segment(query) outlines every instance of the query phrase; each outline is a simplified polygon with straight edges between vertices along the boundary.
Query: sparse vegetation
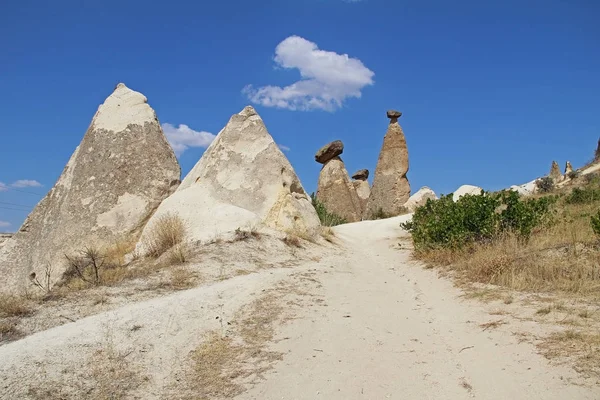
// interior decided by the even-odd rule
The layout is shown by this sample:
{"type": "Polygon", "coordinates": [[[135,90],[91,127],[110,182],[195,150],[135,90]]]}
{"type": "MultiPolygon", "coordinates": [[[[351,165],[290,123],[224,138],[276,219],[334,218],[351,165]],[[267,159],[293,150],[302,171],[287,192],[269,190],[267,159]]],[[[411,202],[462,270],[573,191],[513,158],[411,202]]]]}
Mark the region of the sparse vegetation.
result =
{"type": "Polygon", "coordinates": [[[158,218],[158,219],[151,228],[144,241],[145,248],[148,256],[155,258],[157,258],[176,245],[182,243],[186,234],[186,229],[183,221],[177,214],[166,214],[158,218]]]}
{"type": "Polygon", "coordinates": [[[260,239],[261,235],[256,226],[250,226],[246,228],[239,228],[241,227],[236,228],[235,232],[234,233],[234,241],[241,241],[246,240],[252,238],[256,239],[260,239]]]}
{"type": "Polygon", "coordinates": [[[347,220],[333,213],[328,212],[324,204],[319,201],[314,193],[311,194],[312,203],[323,226],[329,227],[347,223],[347,220]]]}
{"type": "Polygon", "coordinates": [[[400,215],[402,215],[406,214],[410,212],[408,208],[403,206],[399,207],[398,212],[394,214],[391,214],[384,212],[382,208],[380,208],[375,212],[374,212],[370,214],[368,219],[370,220],[374,220],[385,219],[400,215]]]}
{"type": "MultiPolygon", "coordinates": [[[[600,298],[600,250],[596,233],[600,233],[600,198],[581,193],[592,193],[597,189],[588,187],[566,195],[547,195],[535,198],[521,199],[513,192],[465,196],[454,204],[449,197],[430,202],[416,211],[412,222],[407,224],[413,235],[416,257],[430,263],[440,265],[458,272],[457,278],[465,283],[474,282],[497,285],[520,291],[550,292],[600,298]]],[[[544,314],[545,308],[538,313],[544,314]]]]}
{"type": "Polygon", "coordinates": [[[541,178],[536,181],[536,186],[540,193],[549,193],[553,191],[555,186],[554,181],[551,177],[547,176],[541,178]]]}
{"type": "Polygon", "coordinates": [[[298,236],[291,234],[288,233],[282,240],[285,244],[291,247],[301,248],[302,247],[300,239],[298,236]]]}
{"type": "Polygon", "coordinates": [[[12,295],[0,295],[0,318],[15,317],[22,317],[30,314],[33,310],[30,303],[24,299],[20,297],[12,295]]]}

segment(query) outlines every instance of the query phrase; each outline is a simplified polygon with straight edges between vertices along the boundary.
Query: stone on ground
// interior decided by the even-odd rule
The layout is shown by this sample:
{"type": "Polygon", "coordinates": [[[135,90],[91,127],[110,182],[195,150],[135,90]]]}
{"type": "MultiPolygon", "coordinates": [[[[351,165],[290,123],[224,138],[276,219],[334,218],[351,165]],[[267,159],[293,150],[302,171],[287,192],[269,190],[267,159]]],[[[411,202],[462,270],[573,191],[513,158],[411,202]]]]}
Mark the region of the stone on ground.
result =
{"type": "Polygon", "coordinates": [[[347,171],[343,162],[338,156],[326,162],[322,168],[319,176],[316,196],[319,201],[324,205],[328,212],[335,214],[343,218],[348,222],[356,222],[361,220],[361,209],[360,200],[353,184],[350,179],[347,171]]]}
{"type": "Polygon", "coordinates": [[[396,215],[400,213],[404,205],[410,196],[410,186],[406,175],[409,169],[409,156],[405,137],[401,127],[398,122],[401,113],[392,109],[386,113],[390,121],[388,129],[383,142],[375,172],[370,196],[367,205],[365,218],[382,212],[387,215],[396,215]]]}
{"type": "Polygon", "coordinates": [[[155,223],[160,217],[168,214],[181,216],[188,234],[187,240],[208,241],[232,232],[238,229],[258,229],[264,227],[291,232],[308,237],[316,236],[320,228],[320,222],[309,197],[303,188],[292,166],[268,132],[262,119],[252,107],[248,106],[239,113],[233,115],[193,168],[184,179],[176,192],[164,200],[146,226],[137,247],[140,252],[144,252],[144,240],[152,230],[155,223]]]}
{"type": "Polygon", "coordinates": [[[404,206],[409,210],[407,211],[413,212],[419,207],[425,205],[428,199],[436,200],[437,196],[433,190],[428,187],[424,186],[424,187],[420,188],[416,193],[411,196],[404,206]]]}
{"type": "Polygon", "coordinates": [[[135,240],[145,222],[164,198],[176,188],[180,178],[180,167],[172,149],[166,139],[154,111],[148,104],[145,96],[128,88],[123,84],[119,84],[114,91],[99,108],[81,142],[75,150],[55,185],[33,210],[15,235],[4,243],[0,250],[0,275],[4,278],[0,291],[17,292],[29,285],[28,276],[34,271],[38,277],[43,277],[46,266],[52,266],[51,282],[57,281],[66,269],[65,254],[73,254],[82,250],[87,246],[100,248],[120,240],[135,240]]]}

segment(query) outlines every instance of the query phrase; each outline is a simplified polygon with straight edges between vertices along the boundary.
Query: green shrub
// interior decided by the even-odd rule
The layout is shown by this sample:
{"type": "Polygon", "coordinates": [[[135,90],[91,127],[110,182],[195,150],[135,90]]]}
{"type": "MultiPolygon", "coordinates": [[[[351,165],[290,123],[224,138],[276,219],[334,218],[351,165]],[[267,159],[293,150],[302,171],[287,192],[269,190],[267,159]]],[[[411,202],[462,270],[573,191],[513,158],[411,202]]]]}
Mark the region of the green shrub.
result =
{"type": "Polygon", "coordinates": [[[536,182],[536,186],[541,193],[549,193],[553,191],[554,189],[554,181],[551,177],[547,177],[549,176],[538,179],[536,182]]]}
{"type": "Polygon", "coordinates": [[[347,223],[347,220],[333,213],[328,212],[324,204],[319,201],[314,193],[311,194],[312,203],[323,226],[334,226],[347,223]]]}
{"type": "Polygon", "coordinates": [[[596,187],[585,187],[581,188],[574,188],[572,192],[565,199],[566,203],[571,204],[589,204],[600,200],[600,188],[596,187]]]}
{"type": "Polygon", "coordinates": [[[591,225],[594,232],[597,237],[600,238],[600,211],[598,211],[596,215],[592,215],[591,218],[591,225]]]}
{"type": "Polygon", "coordinates": [[[555,198],[549,197],[534,199],[521,200],[518,193],[513,191],[505,191],[497,193],[482,192],[478,195],[464,195],[455,203],[452,195],[443,196],[438,200],[428,200],[426,204],[418,208],[413,215],[412,221],[400,225],[411,233],[416,250],[425,250],[435,248],[461,249],[470,243],[492,241],[502,233],[511,232],[526,240],[530,235],[535,227],[549,220],[550,215],[549,210],[555,198]]]}
{"type": "Polygon", "coordinates": [[[575,170],[571,171],[567,174],[568,178],[573,180],[574,179],[578,178],[580,174],[579,171],[575,170]]]}

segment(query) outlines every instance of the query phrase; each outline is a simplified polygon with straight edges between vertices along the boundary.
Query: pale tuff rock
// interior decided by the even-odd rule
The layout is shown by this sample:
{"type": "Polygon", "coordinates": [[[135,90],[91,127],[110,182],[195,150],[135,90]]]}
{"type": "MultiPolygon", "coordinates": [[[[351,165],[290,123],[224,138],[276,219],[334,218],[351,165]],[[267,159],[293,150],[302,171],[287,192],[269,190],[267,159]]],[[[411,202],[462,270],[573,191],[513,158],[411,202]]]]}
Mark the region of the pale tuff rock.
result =
{"type": "Polygon", "coordinates": [[[401,127],[398,122],[398,118],[403,114],[397,111],[391,110],[386,113],[390,119],[390,123],[384,139],[382,148],[380,152],[369,199],[367,204],[366,217],[382,212],[388,215],[395,215],[399,214],[403,206],[410,197],[410,186],[406,175],[409,169],[409,163],[407,146],[405,137],[401,127]]]}
{"type": "Polygon", "coordinates": [[[203,156],[184,179],[176,192],[164,200],[146,226],[137,247],[139,251],[144,252],[144,239],[160,217],[167,214],[177,214],[182,218],[187,228],[189,240],[210,240],[240,228],[264,226],[283,231],[292,231],[302,235],[313,236],[318,234],[320,222],[310,200],[288,160],[273,140],[260,117],[253,108],[248,106],[238,114],[234,114],[205,152],[203,156]]]}
{"type": "Polygon", "coordinates": [[[352,179],[359,180],[367,180],[369,175],[369,170],[367,169],[362,169],[360,170],[359,170],[352,175],[352,179]]]}
{"type": "Polygon", "coordinates": [[[529,182],[521,185],[513,185],[508,189],[513,190],[519,193],[520,195],[525,196],[529,196],[537,192],[537,179],[534,180],[529,182]]]}
{"type": "Polygon", "coordinates": [[[315,161],[319,163],[324,164],[328,161],[342,154],[344,147],[342,141],[336,140],[324,146],[316,153],[315,157],[315,161]]]}
{"type": "Polygon", "coordinates": [[[425,205],[428,199],[435,200],[438,198],[434,191],[428,187],[424,186],[424,187],[420,188],[416,193],[411,196],[404,206],[409,210],[407,211],[413,212],[419,207],[425,205]]]}
{"type": "Polygon", "coordinates": [[[557,183],[563,180],[563,176],[560,170],[560,168],[557,162],[553,160],[549,176],[556,183],[557,183]]]}
{"type": "Polygon", "coordinates": [[[457,190],[453,192],[453,200],[454,202],[458,201],[461,197],[468,194],[471,195],[480,195],[483,189],[479,187],[471,185],[461,185],[457,190]]]}
{"type": "Polygon", "coordinates": [[[0,271],[5,281],[0,291],[17,292],[28,283],[27,278],[32,271],[41,277],[46,266],[51,265],[53,269],[52,282],[57,281],[65,270],[65,254],[72,254],[90,246],[100,248],[121,239],[126,239],[138,234],[144,223],[164,198],[175,189],[180,177],[180,168],[174,154],[163,133],[156,115],[143,95],[119,84],[114,91],[98,109],[83,139],[72,155],[56,184],[34,209],[24,222],[19,231],[0,248],[0,271]]]}
{"type": "Polygon", "coordinates": [[[564,171],[565,177],[567,177],[568,178],[570,174],[574,171],[572,166],[570,162],[568,161],[567,160],[565,167],[565,173],[564,171]]]}
{"type": "Polygon", "coordinates": [[[367,203],[370,195],[371,189],[368,181],[364,180],[355,180],[351,183],[353,184],[360,203],[360,215],[363,216],[366,209],[367,203]]]}
{"type": "Polygon", "coordinates": [[[349,222],[356,222],[361,220],[361,203],[355,188],[349,177],[348,173],[343,162],[338,156],[326,162],[321,171],[319,177],[316,196],[319,201],[324,205],[327,211],[343,218],[349,222]]]}

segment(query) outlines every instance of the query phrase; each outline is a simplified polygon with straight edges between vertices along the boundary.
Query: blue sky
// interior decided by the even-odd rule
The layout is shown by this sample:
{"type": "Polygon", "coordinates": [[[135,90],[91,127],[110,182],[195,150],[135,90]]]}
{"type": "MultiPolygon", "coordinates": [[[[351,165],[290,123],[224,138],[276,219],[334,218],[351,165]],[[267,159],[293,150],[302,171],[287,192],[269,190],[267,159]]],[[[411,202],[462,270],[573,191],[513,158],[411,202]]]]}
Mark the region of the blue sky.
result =
{"type": "Polygon", "coordinates": [[[548,172],[552,160],[581,166],[592,157],[600,132],[600,3],[594,0],[460,1],[433,0],[414,2],[375,0],[349,1],[338,0],[200,1],[60,1],[4,0],[0,6],[0,194],[0,231],[16,231],[30,210],[54,184],[98,108],[119,81],[145,94],[178,145],[184,175],[198,161],[208,140],[224,126],[232,114],[253,103],[276,141],[290,149],[286,153],[308,192],[315,191],[320,165],[313,161],[315,151],[330,140],[341,139],[345,144],[344,160],[350,173],[361,168],[374,169],[388,121],[384,112],[391,107],[404,113],[400,121],[406,134],[410,155],[409,178],[414,191],[427,184],[438,193],[449,193],[462,184],[473,184],[492,190],[523,183],[548,172]]]}

